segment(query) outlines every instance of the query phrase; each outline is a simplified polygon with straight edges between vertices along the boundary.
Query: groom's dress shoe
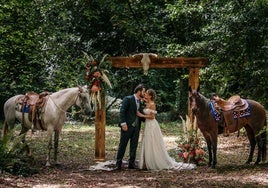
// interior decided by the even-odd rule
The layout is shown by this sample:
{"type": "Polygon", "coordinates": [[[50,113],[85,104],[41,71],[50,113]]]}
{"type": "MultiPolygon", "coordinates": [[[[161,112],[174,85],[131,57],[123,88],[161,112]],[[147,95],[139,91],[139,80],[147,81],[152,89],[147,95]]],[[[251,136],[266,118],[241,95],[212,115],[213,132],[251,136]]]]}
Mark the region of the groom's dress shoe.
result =
{"type": "Polygon", "coordinates": [[[128,169],[138,169],[136,166],[130,165],[129,164],[128,169]]]}

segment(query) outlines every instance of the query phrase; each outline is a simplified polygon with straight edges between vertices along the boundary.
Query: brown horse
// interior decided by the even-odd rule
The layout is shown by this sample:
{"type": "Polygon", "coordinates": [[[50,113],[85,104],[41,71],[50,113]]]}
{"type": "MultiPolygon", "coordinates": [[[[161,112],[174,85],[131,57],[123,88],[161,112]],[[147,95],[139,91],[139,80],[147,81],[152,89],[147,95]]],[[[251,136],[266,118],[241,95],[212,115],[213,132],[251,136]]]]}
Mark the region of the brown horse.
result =
{"type": "Polygon", "coordinates": [[[235,119],[228,116],[223,115],[223,121],[220,121],[215,118],[214,113],[211,107],[211,100],[205,97],[199,93],[199,86],[197,90],[193,90],[189,87],[189,99],[190,107],[194,116],[196,116],[197,120],[198,127],[202,133],[206,141],[208,149],[209,158],[208,165],[215,169],[217,162],[217,138],[218,134],[224,133],[222,127],[220,126],[221,122],[225,122],[227,125],[230,133],[237,131],[244,127],[247,133],[248,138],[250,143],[250,151],[248,159],[246,163],[248,164],[252,162],[254,150],[257,143],[258,146],[258,152],[257,159],[255,165],[262,161],[264,162],[266,159],[266,146],[267,132],[266,128],[267,124],[266,119],[266,114],[265,110],[263,106],[257,102],[252,100],[247,100],[248,104],[250,107],[250,115],[239,117],[235,119]]]}

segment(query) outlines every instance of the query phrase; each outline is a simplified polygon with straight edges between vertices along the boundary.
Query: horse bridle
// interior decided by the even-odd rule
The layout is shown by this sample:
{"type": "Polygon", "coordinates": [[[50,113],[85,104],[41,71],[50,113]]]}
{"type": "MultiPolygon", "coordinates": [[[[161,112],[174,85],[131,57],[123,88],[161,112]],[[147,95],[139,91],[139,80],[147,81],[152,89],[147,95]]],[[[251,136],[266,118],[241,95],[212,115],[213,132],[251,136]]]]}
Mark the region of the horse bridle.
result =
{"type": "Polygon", "coordinates": [[[78,98],[80,99],[81,106],[80,111],[79,111],[75,113],[80,113],[83,109],[84,111],[84,104],[85,103],[81,102],[81,94],[84,93],[83,91],[79,89],[79,92],[77,96],[76,95],[75,104],[78,98]]]}
{"type": "Polygon", "coordinates": [[[194,116],[195,115],[196,115],[199,110],[196,104],[196,98],[198,97],[191,97],[194,95],[198,95],[198,93],[191,93],[190,97],[189,95],[190,107],[192,106],[193,99],[194,100],[195,106],[195,108],[191,108],[191,110],[194,116]]]}

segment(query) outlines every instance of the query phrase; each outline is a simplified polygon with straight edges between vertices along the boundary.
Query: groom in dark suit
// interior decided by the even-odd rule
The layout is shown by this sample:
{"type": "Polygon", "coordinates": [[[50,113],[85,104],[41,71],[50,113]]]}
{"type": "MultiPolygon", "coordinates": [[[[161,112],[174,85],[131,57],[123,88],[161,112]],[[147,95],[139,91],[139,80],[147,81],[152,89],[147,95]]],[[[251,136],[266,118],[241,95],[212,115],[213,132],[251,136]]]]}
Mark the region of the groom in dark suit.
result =
{"type": "Polygon", "coordinates": [[[119,127],[121,127],[121,131],[119,147],[116,160],[116,168],[117,170],[121,170],[122,161],[124,156],[127,145],[130,139],[129,164],[128,167],[130,169],[135,169],[136,150],[137,150],[138,143],[141,124],[141,122],[137,116],[137,112],[140,108],[140,101],[143,97],[145,93],[145,86],[141,84],[135,88],[134,93],[133,95],[128,96],[124,97],[120,110],[120,120],[119,127]]]}

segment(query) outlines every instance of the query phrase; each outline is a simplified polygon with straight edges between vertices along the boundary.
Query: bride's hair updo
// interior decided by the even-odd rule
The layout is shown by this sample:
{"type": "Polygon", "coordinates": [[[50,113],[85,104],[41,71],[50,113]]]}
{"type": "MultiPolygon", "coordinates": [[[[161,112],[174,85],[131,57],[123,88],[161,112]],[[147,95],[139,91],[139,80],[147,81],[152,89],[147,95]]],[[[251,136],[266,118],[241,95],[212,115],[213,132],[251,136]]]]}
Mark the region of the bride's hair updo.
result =
{"type": "Polygon", "coordinates": [[[148,89],[146,92],[151,96],[151,100],[154,101],[156,100],[156,94],[155,90],[151,89],[148,89]]]}

